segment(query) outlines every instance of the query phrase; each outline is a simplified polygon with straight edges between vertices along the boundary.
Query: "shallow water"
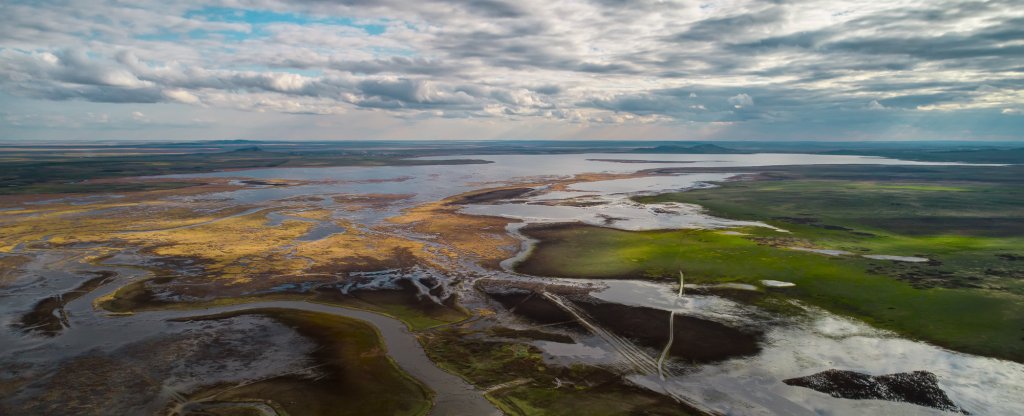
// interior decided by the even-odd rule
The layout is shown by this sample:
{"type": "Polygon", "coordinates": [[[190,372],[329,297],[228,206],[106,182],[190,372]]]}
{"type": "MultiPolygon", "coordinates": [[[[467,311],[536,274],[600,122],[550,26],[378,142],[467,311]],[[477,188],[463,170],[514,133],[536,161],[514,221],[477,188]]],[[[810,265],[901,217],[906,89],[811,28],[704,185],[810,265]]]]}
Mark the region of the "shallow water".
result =
{"type": "Polygon", "coordinates": [[[461,210],[467,214],[497,216],[516,219],[527,223],[576,222],[632,231],[664,229],[703,228],[717,228],[751,226],[775,228],[761,222],[732,220],[714,217],[705,214],[699,205],[676,203],[642,204],[630,200],[631,196],[706,187],[709,181],[724,181],[735,174],[682,174],[667,176],[653,176],[575,183],[568,186],[569,191],[554,191],[542,190],[530,196],[511,203],[468,205],[461,210]]]}
{"type": "MultiPolygon", "coordinates": [[[[739,358],[720,363],[689,367],[685,373],[663,382],[655,375],[632,377],[635,381],[656,391],[667,388],[727,414],[773,415],[777,414],[837,415],[866,413],[920,415],[949,414],[939,410],[907,404],[876,400],[856,400],[836,399],[826,394],[781,383],[783,379],[808,375],[832,368],[856,371],[876,375],[923,370],[931,371],[938,376],[940,385],[954,402],[974,414],[999,415],[1024,414],[1024,364],[954,352],[922,342],[908,340],[848,318],[840,317],[819,309],[812,309],[807,317],[790,322],[773,322],[771,317],[752,308],[715,296],[685,296],[681,300],[671,285],[629,281],[601,281],[607,288],[593,294],[596,298],[631,305],[652,307],[735,325],[760,325],[768,330],[762,351],[754,357],[739,358]]],[[[561,350],[552,349],[545,352],[554,354],[561,350]]]]}
{"type": "Polygon", "coordinates": [[[791,282],[780,281],[774,280],[760,280],[761,284],[766,287],[781,288],[785,288],[797,286],[791,282]]]}
{"type": "MultiPolygon", "coordinates": [[[[279,168],[183,175],[168,175],[161,178],[216,177],[240,177],[260,179],[282,179],[314,182],[307,185],[248,189],[203,195],[199,198],[226,198],[242,203],[258,203],[300,196],[325,196],[337,194],[410,194],[412,198],[381,211],[368,210],[346,213],[346,217],[358,222],[375,222],[398,213],[404,208],[449,197],[475,189],[545,177],[565,178],[584,173],[613,173],[622,174],[663,167],[679,167],[679,163],[618,163],[593,160],[602,158],[640,160],[687,161],[686,167],[720,167],[839,164],[932,165],[948,163],[915,162],[875,157],[796,154],[694,155],[673,154],[667,155],[590,154],[551,155],[472,155],[465,158],[486,160],[493,163],[460,165],[349,167],[297,168],[279,168]]],[[[649,192],[686,188],[697,182],[724,179],[723,174],[689,174],[606,181],[578,185],[572,189],[574,193],[607,194],[618,192],[633,192],[630,187],[639,187],[636,191],[649,192]]],[[[431,157],[422,159],[433,160],[453,159],[449,157],[431,157]]],[[[324,200],[325,207],[333,206],[332,201],[324,200]]]]}
{"type": "Polygon", "coordinates": [[[791,250],[810,252],[832,256],[837,256],[850,255],[854,253],[843,250],[825,249],[821,249],[801,247],[786,247],[791,250]]]}
{"type": "Polygon", "coordinates": [[[930,259],[922,257],[905,256],[885,255],[864,255],[861,257],[877,260],[883,260],[903,262],[909,262],[916,263],[929,262],[930,259]]]}
{"type": "MultiPolygon", "coordinates": [[[[474,155],[466,158],[486,160],[493,163],[462,165],[299,168],[281,168],[185,175],[172,175],[163,177],[238,177],[311,181],[308,185],[246,189],[205,195],[197,198],[226,198],[241,203],[262,203],[301,196],[325,196],[341,194],[407,194],[412,196],[382,209],[339,213],[351,221],[367,224],[376,224],[413,206],[442,199],[480,188],[543,178],[566,178],[585,173],[627,174],[648,169],[678,167],[685,161],[687,167],[740,167],[786,165],[851,164],[909,165],[933,165],[950,163],[913,162],[876,157],[794,154],[690,155],[683,154],[643,155],[590,153],[586,154],[537,155],[474,155]],[[657,160],[651,163],[624,163],[603,161],[599,159],[657,160]]],[[[725,220],[704,215],[698,206],[687,204],[637,204],[628,199],[631,195],[648,194],[706,186],[708,182],[723,181],[734,175],[725,173],[696,173],[692,174],[649,176],[571,184],[567,191],[543,192],[531,196],[521,203],[466,206],[465,213],[500,216],[531,222],[557,222],[574,221],[628,230],[683,228],[716,228],[742,226],[768,226],[762,223],[725,220]],[[594,205],[574,206],[567,201],[581,199],[594,205]],[[553,201],[563,201],[561,205],[549,205],[553,201]]],[[[325,208],[333,209],[337,206],[329,198],[322,203],[325,208]]],[[[452,157],[429,157],[423,159],[443,160],[452,157]]]]}

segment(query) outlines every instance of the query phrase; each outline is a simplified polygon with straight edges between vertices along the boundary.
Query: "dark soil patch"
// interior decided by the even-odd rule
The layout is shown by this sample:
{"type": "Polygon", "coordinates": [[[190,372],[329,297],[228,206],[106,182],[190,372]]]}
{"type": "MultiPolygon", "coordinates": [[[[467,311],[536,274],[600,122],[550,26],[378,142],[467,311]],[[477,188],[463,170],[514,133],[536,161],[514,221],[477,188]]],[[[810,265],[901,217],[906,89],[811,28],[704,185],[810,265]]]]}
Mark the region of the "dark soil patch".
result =
{"type": "Polygon", "coordinates": [[[938,385],[936,375],[927,371],[918,371],[876,376],[850,371],[832,369],[808,376],[783,380],[787,385],[805,387],[840,398],[861,400],[870,399],[911,403],[947,411],[969,413],[955,404],[938,385]]]}
{"type": "Polygon", "coordinates": [[[275,182],[271,182],[260,180],[243,180],[239,182],[247,185],[260,186],[286,186],[289,184],[285,183],[275,182]]]}
{"type": "MultiPolygon", "coordinates": [[[[753,355],[760,351],[759,341],[762,335],[738,329],[716,322],[688,316],[677,315],[674,319],[674,342],[669,352],[672,356],[695,362],[710,362],[719,361],[735,357],[753,355]]],[[[669,312],[652,308],[636,307],[610,303],[585,301],[577,302],[579,306],[589,313],[599,324],[621,336],[631,339],[644,346],[660,349],[664,347],[669,337],[669,312]]]]}
{"type": "Polygon", "coordinates": [[[63,294],[51,296],[40,300],[31,311],[23,315],[16,325],[24,330],[51,336],[55,336],[64,328],[70,325],[64,308],[66,304],[86,294],[108,282],[117,274],[109,271],[93,272],[96,276],[87,280],[76,288],[63,294]]]}
{"type": "Polygon", "coordinates": [[[566,335],[542,331],[534,329],[521,330],[503,327],[492,327],[489,331],[492,335],[505,338],[513,338],[555,342],[569,344],[575,343],[572,337],[566,335]]]}
{"type": "Polygon", "coordinates": [[[511,312],[535,322],[542,324],[554,324],[566,322],[574,322],[574,318],[558,306],[542,296],[531,291],[519,290],[510,290],[510,291],[498,293],[488,293],[488,295],[500,303],[511,312]]]}
{"type": "Polygon", "coordinates": [[[1015,254],[997,254],[996,257],[1006,261],[1024,261],[1024,256],[1015,254]]]}
{"type": "Polygon", "coordinates": [[[486,191],[466,194],[458,197],[452,200],[447,204],[451,205],[476,204],[483,204],[496,202],[517,197],[533,191],[533,188],[522,187],[520,188],[509,188],[486,191]]]}
{"type": "Polygon", "coordinates": [[[418,290],[407,280],[403,279],[396,282],[400,288],[396,290],[392,289],[377,290],[361,289],[353,290],[346,295],[333,286],[325,286],[316,288],[316,299],[342,304],[354,301],[358,303],[363,302],[370,305],[401,305],[415,310],[430,318],[458,312],[457,297],[451,296],[443,301],[443,304],[438,304],[426,297],[420,295],[418,290]]]}

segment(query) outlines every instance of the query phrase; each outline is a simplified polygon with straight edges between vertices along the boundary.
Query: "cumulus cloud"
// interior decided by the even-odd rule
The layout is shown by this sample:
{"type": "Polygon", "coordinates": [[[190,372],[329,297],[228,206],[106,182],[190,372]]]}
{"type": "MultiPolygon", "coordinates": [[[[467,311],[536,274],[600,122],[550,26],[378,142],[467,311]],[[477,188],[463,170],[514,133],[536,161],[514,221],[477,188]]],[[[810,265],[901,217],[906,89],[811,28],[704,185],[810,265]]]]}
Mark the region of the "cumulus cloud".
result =
{"type": "Polygon", "coordinates": [[[728,98],[728,103],[732,105],[736,108],[741,108],[747,106],[752,106],[754,103],[752,97],[745,93],[741,93],[734,96],[728,98]]]}
{"type": "MultiPolygon", "coordinates": [[[[1015,113],[1024,103],[1024,11],[1011,0],[914,2],[901,0],[867,4],[850,0],[808,0],[800,3],[745,0],[707,4],[679,1],[568,0],[554,3],[540,0],[317,1],[313,0],[187,1],[171,3],[141,0],[128,7],[115,0],[69,0],[62,2],[16,2],[5,6],[0,21],[0,90],[7,105],[22,100],[105,103],[157,104],[301,115],[334,115],[373,111],[401,125],[433,119],[463,120],[489,119],[523,123],[558,123],[708,125],[710,131],[757,131],[757,126],[803,128],[816,123],[832,137],[861,135],[862,120],[886,122],[882,114],[937,112],[966,121],[1015,113]],[[260,19],[247,18],[247,12],[259,12],[260,19]]],[[[1024,131],[1024,127],[1000,124],[1004,132],[1024,131]]]]}

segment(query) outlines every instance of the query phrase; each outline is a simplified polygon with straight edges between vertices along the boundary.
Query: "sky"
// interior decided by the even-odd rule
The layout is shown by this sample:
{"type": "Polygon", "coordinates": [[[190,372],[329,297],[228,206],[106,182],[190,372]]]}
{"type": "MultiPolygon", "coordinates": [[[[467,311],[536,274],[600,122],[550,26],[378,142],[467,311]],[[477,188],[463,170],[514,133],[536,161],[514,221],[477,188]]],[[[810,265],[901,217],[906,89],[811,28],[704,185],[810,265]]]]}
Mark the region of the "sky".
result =
{"type": "Polygon", "coordinates": [[[636,139],[727,140],[1024,140],[1024,5],[1021,1],[913,0],[866,1],[482,0],[243,0],[198,1],[108,0],[2,1],[0,11],[0,140],[148,139],[636,139]]]}

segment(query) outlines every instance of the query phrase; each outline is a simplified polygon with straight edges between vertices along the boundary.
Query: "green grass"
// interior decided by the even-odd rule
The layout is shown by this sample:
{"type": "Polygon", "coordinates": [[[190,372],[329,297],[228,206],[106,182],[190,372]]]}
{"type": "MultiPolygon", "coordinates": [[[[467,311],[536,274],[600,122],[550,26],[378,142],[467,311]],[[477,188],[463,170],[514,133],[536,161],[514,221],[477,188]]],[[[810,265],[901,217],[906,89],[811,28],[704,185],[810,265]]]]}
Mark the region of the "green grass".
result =
{"type": "MultiPolygon", "coordinates": [[[[778,248],[759,243],[746,236],[724,235],[715,231],[693,230],[633,232],[586,226],[569,225],[524,230],[526,234],[541,241],[529,258],[519,266],[519,270],[534,275],[582,278],[618,278],[673,279],[681,269],[692,283],[736,282],[755,283],[763,279],[778,280],[796,283],[797,287],[785,290],[787,295],[841,314],[854,316],[880,327],[890,329],[957,350],[1024,361],[1024,303],[1020,296],[998,291],[970,289],[919,289],[890,277],[869,272],[872,266],[881,262],[853,257],[839,258],[778,248]]],[[[743,229],[755,236],[768,234],[756,229],[743,229]]]]}
{"type": "Polygon", "coordinates": [[[1000,290],[1024,296],[1024,262],[1011,260],[1016,256],[1024,256],[1024,194],[1019,183],[999,183],[942,181],[887,182],[856,180],[831,180],[800,179],[796,180],[750,181],[728,182],[716,188],[635,198],[641,202],[680,202],[701,204],[713,215],[729,218],[762,221],[793,232],[784,243],[846,250],[864,254],[882,254],[926,257],[938,262],[929,266],[882,262],[874,266],[881,273],[913,282],[920,287],[970,287],[1000,290]]]}
{"type": "Polygon", "coordinates": [[[917,184],[897,185],[892,185],[873,183],[861,183],[852,185],[857,188],[875,191],[888,191],[892,190],[899,191],[941,192],[970,192],[972,189],[965,187],[944,186],[936,185],[917,184]]]}
{"type": "MultiPolygon", "coordinates": [[[[947,234],[1003,237],[1024,236],[1024,194],[1021,183],[943,182],[888,182],[861,180],[833,180],[800,179],[796,180],[750,181],[729,182],[718,188],[640,197],[635,199],[641,203],[664,202],[683,202],[699,204],[709,209],[713,214],[731,218],[761,220],[784,226],[816,224],[819,231],[828,229],[821,226],[837,226],[889,233],[919,235],[938,235],[947,234]]],[[[835,237],[845,233],[819,233],[835,237]]],[[[800,231],[814,231],[806,227],[800,231]]]]}

